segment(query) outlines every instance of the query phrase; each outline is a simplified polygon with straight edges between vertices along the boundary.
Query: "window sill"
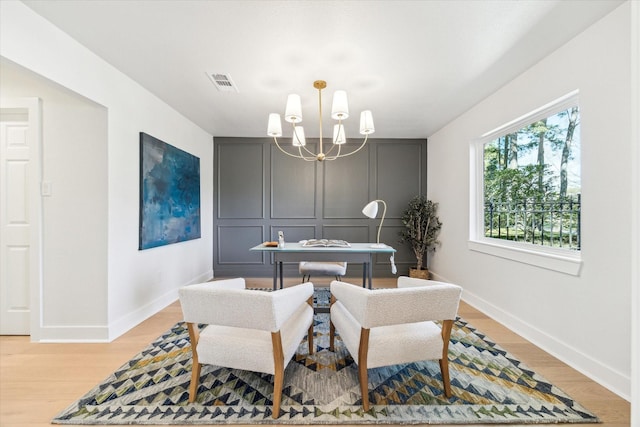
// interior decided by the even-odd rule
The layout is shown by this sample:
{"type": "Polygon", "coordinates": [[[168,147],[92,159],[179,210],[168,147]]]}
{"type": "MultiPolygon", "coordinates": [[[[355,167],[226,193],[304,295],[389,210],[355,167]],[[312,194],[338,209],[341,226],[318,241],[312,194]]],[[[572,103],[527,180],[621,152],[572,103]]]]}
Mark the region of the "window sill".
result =
{"type": "Polygon", "coordinates": [[[543,268],[575,276],[579,275],[582,263],[580,252],[572,252],[550,248],[538,247],[534,245],[523,244],[501,241],[495,242],[491,241],[469,240],[468,245],[469,249],[475,251],[543,268]]]}

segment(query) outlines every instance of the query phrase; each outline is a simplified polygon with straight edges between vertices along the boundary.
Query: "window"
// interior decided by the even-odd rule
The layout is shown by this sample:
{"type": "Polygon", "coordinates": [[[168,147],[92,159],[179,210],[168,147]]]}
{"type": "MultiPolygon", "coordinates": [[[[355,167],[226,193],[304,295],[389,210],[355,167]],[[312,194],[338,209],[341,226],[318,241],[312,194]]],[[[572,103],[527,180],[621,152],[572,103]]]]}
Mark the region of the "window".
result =
{"type": "Polygon", "coordinates": [[[580,263],[581,172],[580,165],[580,115],[577,91],[484,135],[472,144],[472,200],[470,248],[495,255],[571,274],[578,274],[580,263]]]}

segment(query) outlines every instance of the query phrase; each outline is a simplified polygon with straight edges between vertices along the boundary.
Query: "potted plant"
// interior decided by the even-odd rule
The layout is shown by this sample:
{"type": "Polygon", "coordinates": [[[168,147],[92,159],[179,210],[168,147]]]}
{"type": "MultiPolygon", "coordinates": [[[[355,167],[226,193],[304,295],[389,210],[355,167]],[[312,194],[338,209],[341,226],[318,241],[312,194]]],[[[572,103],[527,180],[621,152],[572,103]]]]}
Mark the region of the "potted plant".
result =
{"type": "Polygon", "coordinates": [[[416,268],[410,268],[409,276],[427,279],[429,278],[429,274],[426,263],[428,253],[435,251],[436,246],[441,243],[437,238],[441,228],[442,224],[436,214],[438,203],[435,203],[420,195],[413,198],[409,203],[401,218],[405,228],[400,233],[402,243],[406,242],[410,245],[412,250],[416,257],[416,268]]]}

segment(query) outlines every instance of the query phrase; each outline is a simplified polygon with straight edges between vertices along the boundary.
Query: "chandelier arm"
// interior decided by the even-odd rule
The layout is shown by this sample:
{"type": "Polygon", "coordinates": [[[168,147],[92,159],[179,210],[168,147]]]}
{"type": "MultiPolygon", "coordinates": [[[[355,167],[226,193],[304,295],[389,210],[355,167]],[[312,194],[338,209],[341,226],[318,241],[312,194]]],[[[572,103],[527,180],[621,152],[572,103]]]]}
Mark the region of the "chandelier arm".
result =
{"type": "Polygon", "coordinates": [[[327,161],[336,160],[337,158],[341,158],[352,155],[358,152],[366,145],[368,138],[368,133],[365,137],[364,141],[362,143],[358,148],[351,152],[339,155],[340,151],[339,151],[338,155],[334,156],[330,158],[326,158],[327,161]]]}
{"type": "MultiPolygon", "coordinates": [[[[340,152],[343,144],[336,144],[336,142],[339,138],[339,135],[336,135],[336,139],[333,139],[331,148],[325,154],[325,156],[329,156],[332,151],[336,148],[337,145],[338,149],[338,153],[333,157],[329,158],[325,157],[325,159],[329,160],[333,160],[339,157],[340,157],[340,152]]],[[[342,119],[338,119],[338,125],[342,125],[342,119]]]]}
{"type": "Polygon", "coordinates": [[[305,146],[300,146],[299,148],[298,146],[299,154],[299,158],[303,159],[305,161],[310,162],[314,162],[317,160],[314,154],[307,149],[306,148],[305,146]],[[303,154],[302,151],[303,148],[308,152],[312,154],[312,157],[308,157],[303,154]]]}
{"type": "Polygon", "coordinates": [[[341,157],[341,153],[342,145],[341,143],[339,146],[338,144],[338,150],[335,156],[335,158],[337,158],[341,157]]]}
{"type": "Polygon", "coordinates": [[[334,150],[337,145],[338,147],[338,154],[335,155],[337,156],[339,155],[341,146],[337,144],[333,144],[332,146],[327,153],[325,153],[326,156],[330,156],[328,155],[334,150]]]}
{"type": "MultiPolygon", "coordinates": [[[[337,142],[339,139],[339,133],[334,136],[336,137],[332,139],[333,144],[336,145],[342,145],[340,144],[336,144],[336,140],[337,142]]],[[[338,121],[337,125],[342,125],[342,120],[341,117],[338,121]]],[[[346,135],[345,133],[345,137],[346,139],[346,135]]]]}
{"type": "Polygon", "coordinates": [[[303,150],[310,156],[315,160],[317,157],[316,153],[313,152],[309,150],[306,146],[306,140],[304,143],[299,139],[299,135],[296,131],[296,124],[292,123],[293,134],[292,141],[293,142],[297,140],[297,144],[293,145],[298,147],[300,155],[298,156],[308,161],[308,157],[302,153],[302,149],[303,150]]]}
{"type": "MultiPolygon", "coordinates": [[[[312,156],[314,160],[316,159],[317,155],[311,151],[305,145],[303,146],[299,146],[298,148],[301,154],[302,155],[303,155],[302,152],[303,148],[310,156],[312,156]]],[[[305,158],[306,160],[306,155],[305,158]]]]}
{"type": "Polygon", "coordinates": [[[314,161],[317,159],[314,157],[310,158],[303,155],[300,149],[300,155],[298,155],[294,154],[287,151],[280,146],[278,142],[277,137],[274,136],[273,138],[276,145],[281,152],[289,156],[307,161],[314,161]]]}

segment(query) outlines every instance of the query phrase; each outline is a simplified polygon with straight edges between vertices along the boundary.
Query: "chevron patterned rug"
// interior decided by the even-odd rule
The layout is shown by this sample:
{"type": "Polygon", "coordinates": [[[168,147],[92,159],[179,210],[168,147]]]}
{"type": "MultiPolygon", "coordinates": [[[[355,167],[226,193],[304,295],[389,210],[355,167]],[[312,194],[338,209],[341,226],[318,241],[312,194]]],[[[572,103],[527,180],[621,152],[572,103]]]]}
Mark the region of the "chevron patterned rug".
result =
{"type": "MultiPolygon", "coordinates": [[[[185,323],[179,323],[150,344],[144,350],[52,420],[56,424],[94,424],[101,425],[132,424],[179,425],[202,424],[518,424],[541,423],[586,423],[599,422],[596,417],[555,386],[528,368],[462,319],[456,320],[449,352],[451,383],[454,396],[448,399],[444,396],[438,362],[428,361],[369,370],[369,398],[372,405],[368,412],[362,410],[357,374],[357,367],[340,340],[336,340],[336,352],[328,350],[329,313],[315,314],[316,353],[308,357],[305,342],[301,343],[297,354],[286,368],[280,418],[273,420],[271,410],[274,378],[270,375],[203,365],[197,403],[188,404],[188,391],[191,369],[191,355],[188,334],[185,323]]],[[[325,304],[325,294],[316,297],[320,306],[325,304]]]]}

